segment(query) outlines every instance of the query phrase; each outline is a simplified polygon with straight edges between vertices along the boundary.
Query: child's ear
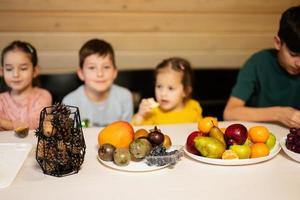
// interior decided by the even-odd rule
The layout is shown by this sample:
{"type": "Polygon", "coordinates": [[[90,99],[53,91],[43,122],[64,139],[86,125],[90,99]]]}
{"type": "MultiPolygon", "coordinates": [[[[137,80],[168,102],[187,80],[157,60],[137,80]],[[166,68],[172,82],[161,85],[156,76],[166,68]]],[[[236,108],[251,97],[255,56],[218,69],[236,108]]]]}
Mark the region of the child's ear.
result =
{"type": "Polygon", "coordinates": [[[115,69],[114,76],[114,81],[117,77],[118,73],[118,69],[116,67],[115,69]]]}
{"type": "Polygon", "coordinates": [[[85,80],[83,72],[81,68],[78,68],[77,71],[77,75],[81,81],[84,81],[85,80]]]}
{"type": "Polygon", "coordinates": [[[274,45],[276,50],[280,50],[280,49],[282,45],[281,38],[280,40],[279,36],[276,35],[274,38],[274,45]]]}
{"type": "Polygon", "coordinates": [[[36,78],[40,73],[40,66],[38,65],[34,67],[33,70],[33,78],[36,78]]]}

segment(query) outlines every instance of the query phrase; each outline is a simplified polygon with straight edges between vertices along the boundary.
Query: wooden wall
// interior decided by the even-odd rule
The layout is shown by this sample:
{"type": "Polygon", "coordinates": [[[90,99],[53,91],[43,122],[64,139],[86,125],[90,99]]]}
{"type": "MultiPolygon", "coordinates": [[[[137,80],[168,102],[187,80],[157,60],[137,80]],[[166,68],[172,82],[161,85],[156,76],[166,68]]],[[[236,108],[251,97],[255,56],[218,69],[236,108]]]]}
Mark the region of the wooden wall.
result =
{"type": "Polygon", "coordinates": [[[280,14],[290,6],[299,4],[299,0],[169,0],[36,0],[0,0],[0,45],[1,49],[13,40],[19,39],[31,42],[38,50],[43,73],[57,73],[74,71],[78,65],[78,50],[84,42],[92,38],[102,38],[112,43],[116,51],[118,68],[122,70],[128,69],[153,68],[164,58],[171,56],[181,56],[189,59],[196,68],[239,68],[245,60],[254,52],[262,48],[273,47],[273,37],[277,31],[280,14]]]}

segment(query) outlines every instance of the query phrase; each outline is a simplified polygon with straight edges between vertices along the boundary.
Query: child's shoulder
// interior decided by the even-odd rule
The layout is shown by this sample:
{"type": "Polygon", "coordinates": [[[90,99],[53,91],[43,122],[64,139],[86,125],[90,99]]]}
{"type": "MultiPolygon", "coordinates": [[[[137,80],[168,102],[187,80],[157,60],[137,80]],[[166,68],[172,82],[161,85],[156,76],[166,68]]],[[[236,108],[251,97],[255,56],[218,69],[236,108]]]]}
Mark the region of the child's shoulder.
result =
{"type": "Polygon", "coordinates": [[[120,96],[125,96],[123,95],[130,96],[131,96],[131,94],[130,90],[122,86],[121,86],[114,84],[113,84],[111,88],[111,92],[115,95],[120,96]]]}

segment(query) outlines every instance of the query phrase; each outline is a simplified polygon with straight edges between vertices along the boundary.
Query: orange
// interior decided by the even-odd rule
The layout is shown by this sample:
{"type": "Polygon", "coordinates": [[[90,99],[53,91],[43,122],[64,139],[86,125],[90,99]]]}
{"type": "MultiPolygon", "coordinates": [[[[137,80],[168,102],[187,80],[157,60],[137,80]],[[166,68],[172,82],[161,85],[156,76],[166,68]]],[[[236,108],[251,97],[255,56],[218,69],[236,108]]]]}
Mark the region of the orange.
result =
{"type": "Polygon", "coordinates": [[[203,132],[203,133],[207,134],[213,126],[218,126],[218,123],[217,118],[209,116],[210,117],[205,117],[198,122],[198,127],[199,131],[203,132]]]}
{"type": "Polygon", "coordinates": [[[147,137],[149,133],[148,131],[142,128],[137,130],[136,130],[134,134],[134,139],[137,139],[143,137],[147,137]]]}
{"type": "Polygon", "coordinates": [[[167,149],[171,147],[172,145],[172,143],[170,137],[168,135],[164,135],[164,140],[162,145],[167,149]]]}
{"type": "Polygon", "coordinates": [[[269,133],[268,129],[266,127],[262,126],[253,126],[255,127],[251,127],[248,132],[250,139],[253,143],[265,143],[268,139],[270,134],[269,133]]]}
{"type": "Polygon", "coordinates": [[[98,141],[99,145],[101,145],[107,143],[112,145],[117,148],[128,148],[129,144],[133,141],[134,137],[134,132],[133,128],[130,123],[123,121],[117,121],[110,124],[101,130],[98,135],[98,141]]]}
{"type": "Polygon", "coordinates": [[[267,145],[263,143],[255,143],[251,145],[251,156],[249,157],[254,158],[255,158],[267,156],[269,155],[270,151],[267,145]]]}

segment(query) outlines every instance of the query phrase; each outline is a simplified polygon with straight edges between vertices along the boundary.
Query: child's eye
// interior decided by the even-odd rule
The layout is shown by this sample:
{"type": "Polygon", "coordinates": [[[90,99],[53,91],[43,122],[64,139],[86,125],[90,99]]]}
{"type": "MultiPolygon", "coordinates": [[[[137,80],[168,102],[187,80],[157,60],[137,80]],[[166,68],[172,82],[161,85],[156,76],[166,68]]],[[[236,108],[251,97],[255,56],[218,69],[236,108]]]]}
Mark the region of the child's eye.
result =
{"type": "Polygon", "coordinates": [[[23,71],[25,71],[29,69],[30,68],[26,65],[22,66],[19,68],[23,71]]]}
{"type": "Polygon", "coordinates": [[[103,67],[105,68],[103,69],[111,69],[113,67],[109,65],[107,65],[103,67]]]}
{"type": "Polygon", "coordinates": [[[12,71],[13,69],[13,67],[9,65],[4,65],[4,70],[7,71],[12,71]]]}
{"type": "Polygon", "coordinates": [[[87,69],[92,70],[93,70],[97,67],[93,66],[87,66],[87,69]]]}
{"type": "Polygon", "coordinates": [[[289,53],[292,57],[296,57],[300,56],[300,54],[295,52],[289,51],[289,53]]]}
{"type": "Polygon", "coordinates": [[[174,87],[169,87],[167,88],[171,91],[174,90],[174,87]]]}
{"type": "Polygon", "coordinates": [[[157,90],[158,89],[162,88],[162,86],[160,85],[156,85],[157,90]]]}

